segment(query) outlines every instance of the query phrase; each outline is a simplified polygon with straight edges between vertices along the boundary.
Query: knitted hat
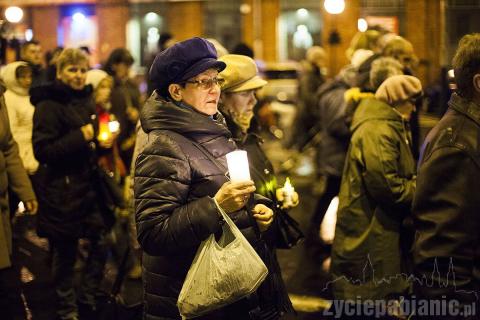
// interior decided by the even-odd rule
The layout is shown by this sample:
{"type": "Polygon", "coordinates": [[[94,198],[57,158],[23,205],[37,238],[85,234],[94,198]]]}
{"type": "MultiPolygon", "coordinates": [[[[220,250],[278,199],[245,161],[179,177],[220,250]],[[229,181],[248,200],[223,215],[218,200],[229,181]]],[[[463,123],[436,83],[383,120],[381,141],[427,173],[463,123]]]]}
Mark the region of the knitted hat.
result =
{"type": "Polygon", "coordinates": [[[396,75],[388,78],[382,83],[375,93],[375,97],[379,100],[383,101],[392,106],[396,105],[400,102],[420,97],[422,94],[422,88],[420,80],[415,77],[407,75],[396,75]]]}
{"type": "Polygon", "coordinates": [[[252,58],[242,55],[228,54],[219,58],[219,60],[225,63],[227,67],[218,76],[226,81],[222,86],[222,92],[237,92],[261,88],[268,83],[258,76],[258,70],[254,60],[252,58]]]}
{"type": "Polygon", "coordinates": [[[105,71],[96,69],[92,69],[87,72],[86,83],[87,85],[90,84],[92,85],[94,90],[97,88],[101,81],[109,76],[105,71]]]}

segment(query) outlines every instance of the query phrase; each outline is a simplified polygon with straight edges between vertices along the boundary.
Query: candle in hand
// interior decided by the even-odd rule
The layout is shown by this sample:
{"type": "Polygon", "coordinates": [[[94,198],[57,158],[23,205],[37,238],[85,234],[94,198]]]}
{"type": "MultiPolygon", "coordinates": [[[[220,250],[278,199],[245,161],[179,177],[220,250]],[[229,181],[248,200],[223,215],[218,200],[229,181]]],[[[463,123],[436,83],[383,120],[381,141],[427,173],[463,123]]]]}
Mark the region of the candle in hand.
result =
{"type": "Polygon", "coordinates": [[[283,194],[284,198],[283,202],[284,206],[290,206],[293,204],[292,199],[295,190],[294,189],[294,188],[290,182],[290,180],[287,176],[283,189],[283,194]]]}
{"type": "Polygon", "coordinates": [[[100,141],[105,141],[109,139],[111,133],[108,126],[108,123],[104,123],[100,122],[99,125],[99,133],[97,139],[100,141]]]}
{"type": "Polygon", "coordinates": [[[250,176],[249,165],[248,161],[247,152],[243,150],[237,150],[227,154],[226,156],[229,173],[230,178],[232,182],[236,182],[245,181],[251,180],[250,176]]]}

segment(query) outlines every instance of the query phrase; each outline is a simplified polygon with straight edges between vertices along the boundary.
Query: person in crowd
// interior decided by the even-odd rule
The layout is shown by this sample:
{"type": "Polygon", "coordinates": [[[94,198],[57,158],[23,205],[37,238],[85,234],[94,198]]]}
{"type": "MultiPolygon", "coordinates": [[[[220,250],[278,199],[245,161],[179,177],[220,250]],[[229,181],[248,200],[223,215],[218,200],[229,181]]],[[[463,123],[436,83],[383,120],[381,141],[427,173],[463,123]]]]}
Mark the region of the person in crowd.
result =
{"type": "Polygon", "coordinates": [[[291,137],[291,145],[295,145],[300,150],[309,142],[312,137],[312,130],[316,125],[315,120],[311,115],[315,112],[317,102],[316,97],[316,93],[320,86],[325,82],[326,70],[325,66],[326,60],[326,54],[324,49],[318,46],[313,46],[306,51],[306,59],[302,61],[302,68],[299,81],[299,89],[298,97],[299,103],[293,126],[294,130],[291,137]]]}
{"type": "MultiPolygon", "coordinates": [[[[351,136],[349,128],[354,111],[363,98],[373,98],[373,95],[349,89],[355,85],[356,66],[352,64],[342,69],[338,76],[321,87],[317,93],[318,106],[315,117],[318,121],[319,133],[320,138],[316,150],[317,168],[318,172],[325,180],[325,189],[318,201],[311,219],[306,241],[306,245],[315,248],[323,249],[327,244],[319,240],[319,227],[333,198],[338,195],[346,156],[351,136]]],[[[371,87],[377,89],[389,77],[402,74],[402,64],[391,58],[379,58],[373,62],[370,72],[371,87]]],[[[355,60],[356,53],[352,56],[355,60]]]]}
{"type": "Polygon", "coordinates": [[[394,299],[408,292],[410,286],[401,275],[403,271],[400,246],[400,239],[403,220],[410,214],[410,208],[415,190],[415,163],[410,146],[411,138],[407,125],[409,118],[415,107],[415,102],[422,94],[421,82],[413,76],[397,75],[386,79],[377,90],[374,98],[362,100],[354,114],[351,126],[352,135],[345,163],[339,197],[338,215],[332,252],[331,272],[334,280],[333,291],[335,299],[365,300],[394,299]]]}
{"type": "Polygon", "coordinates": [[[47,66],[46,69],[46,81],[49,83],[54,82],[56,78],[56,63],[58,58],[60,54],[63,50],[64,48],[60,46],[58,46],[45,54],[45,61],[47,66]]]}
{"type": "Polygon", "coordinates": [[[46,72],[42,65],[42,49],[39,42],[35,40],[25,42],[21,47],[20,52],[20,60],[28,63],[32,70],[32,81],[31,88],[37,87],[46,83],[46,72]]]}
{"type": "Polygon", "coordinates": [[[461,39],[453,60],[453,65],[457,90],[450,98],[448,110],[438,124],[431,130],[422,146],[418,172],[417,187],[413,204],[413,215],[416,234],[413,250],[416,277],[425,281],[415,283],[414,292],[418,297],[426,299],[455,299],[462,305],[476,303],[478,308],[478,294],[480,286],[479,244],[478,235],[479,226],[480,200],[477,193],[480,187],[480,158],[478,150],[478,138],[480,134],[480,33],[467,34],[461,39]]]}
{"type": "MultiPolygon", "coordinates": [[[[119,154],[118,145],[116,140],[120,130],[119,124],[114,115],[110,111],[111,108],[110,97],[113,85],[113,79],[104,70],[92,69],[87,72],[86,83],[92,85],[99,125],[99,135],[98,139],[103,141],[103,146],[98,149],[99,158],[98,161],[99,166],[112,175],[121,188],[121,181],[125,178],[127,171],[125,166],[119,154]]],[[[130,222],[134,223],[134,217],[131,211],[126,209],[117,211],[121,213],[117,219],[114,230],[114,235],[115,244],[113,250],[118,263],[120,263],[124,253],[130,245],[130,222]]],[[[127,267],[129,271],[128,276],[133,279],[137,279],[141,277],[141,266],[131,249],[128,256],[127,267]]]]}
{"type": "MultiPolygon", "coordinates": [[[[254,60],[246,56],[241,55],[227,54],[218,59],[225,63],[227,67],[219,75],[224,81],[221,90],[219,108],[225,119],[233,138],[240,149],[247,150],[250,167],[250,171],[258,193],[272,200],[274,208],[284,207],[286,209],[298,205],[298,194],[294,194],[294,200],[289,204],[284,205],[282,201],[283,197],[282,190],[277,191],[277,183],[272,164],[267,157],[261,146],[263,142],[255,129],[251,127],[252,119],[254,115],[253,110],[257,102],[254,92],[268,83],[259,77],[257,68],[254,60]],[[277,199],[277,194],[281,197],[277,199]]],[[[260,286],[262,309],[272,309],[271,313],[279,315],[283,312],[289,312],[293,310],[281,276],[280,268],[274,252],[275,244],[274,233],[268,245],[274,258],[272,268],[270,268],[269,278],[260,286]],[[268,290],[273,287],[273,292],[268,290]]]]}
{"type": "Polygon", "coordinates": [[[38,208],[38,204],[32,186],[22,162],[17,145],[10,130],[9,118],[4,98],[5,88],[3,82],[0,82],[0,308],[2,315],[6,319],[13,319],[18,310],[23,308],[20,296],[19,283],[20,276],[18,268],[12,259],[12,232],[8,193],[9,187],[17,195],[19,199],[25,203],[25,206],[29,213],[36,214],[38,208]]]}
{"type": "Polygon", "coordinates": [[[35,174],[38,168],[38,162],[35,158],[33,151],[32,142],[33,118],[34,108],[30,101],[29,91],[32,81],[32,70],[26,62],[21,61],[10,63],[2,69],[2,78],[7,89],[4,94],[5,103],[8,110],[11,132],[19,147],[19,153],[27,173],[31,176],[35,174]]]}
{"type": "Polygon", "coordinates": [[[86,75],[88,70],[88,59],[81,50],[68,48],[61,53],[57,62],[57,80],[52,84],[32,89],[31,101],[35,108],[33,120],[33,147],[35,156],[40,163],[34,185],[40,205],[37,223],[38,235],[48,238],[52,253],[52,263],[53,283],[58,299],[57,314],[59,319],[78,319],[79,315],[87,319],[94,319],[97,311],[95,297],[101,281],[108,247],[106,237],[108,230],[106,221],[111,219],[101,208],[96,189],[94,172],[96,165],[98,147],[105,147],[101,140],[97,142],[98,130],[98,122],[91,86],[85,86],[86,75]],[[90,241],[89,255],[83,273],[78,295],[74,287],[74,267],[79,237],[90,241]]]}
{"type": "Polygon", "coordinates": [[[106,62],[104,69],[109,75],[113,77],[114,85],[111,95],[111,111],[117,118],[120,124],[121,130],[118,138],[118,142],[120,147],[120,155],[127,168],[130,168],[135,141],[135,126],[139,118],[139,113],[141,102],[141,97],[139,89],[137,85],[130,77],[130,70],[134,60],[132,56],[128,50],[123,48],[118,48],[113,50],[106,62]]]}
{"type": "MultiPolygon", "coordinates": [[[[214,46],[203,38],[192,38],[176,44],[157,55],[150,71],[150,78],[155,83],[156,89],[143,108],[141,118],[142,128],[148,135],[148,142],[136,160],[134,191],[138,239],[143,250],[145,313],[145,318],[180,319],[176,302],[184,280],[200,243],[210,235],[220,231],[222,222],[219,207],[227,213],[254,247],[260,239],[260,233],[266,232],[273,221],[273,211],[265,205],[257,202],[268,200],[255,193],[254,181],[236,182],[228,181],[225,155],[237,148],[224,122],[224,118],[217,110],[221,82],[217,73],[225,68],[225,62],[218,61],[214,46]],[[253,205],[245,207],[252,196],[253,205]]],[[[197,319],[248,319],[263,313],[257,293],[197,319]]]]}
{"type": "MultiPolygon", "coordinates": [[[[13,137],[18,144],[20,157],[25,168],[30,178],[33,179],[36,171],[38,167],[38,163],[33,154],[32,141],[33,117],[34,108],[30,102],[29,89],[32,82],[32,71],[30,67],[26,62],[18,61],[9,64],[2,69],[1,75],[7,89],[4,94],[5,102],[9,115],[10,126],[13,137]]],[[[10,192],[9,199],[11,212],[13,215],[17,211],[20,200],[15,193],[10,192]]]]}

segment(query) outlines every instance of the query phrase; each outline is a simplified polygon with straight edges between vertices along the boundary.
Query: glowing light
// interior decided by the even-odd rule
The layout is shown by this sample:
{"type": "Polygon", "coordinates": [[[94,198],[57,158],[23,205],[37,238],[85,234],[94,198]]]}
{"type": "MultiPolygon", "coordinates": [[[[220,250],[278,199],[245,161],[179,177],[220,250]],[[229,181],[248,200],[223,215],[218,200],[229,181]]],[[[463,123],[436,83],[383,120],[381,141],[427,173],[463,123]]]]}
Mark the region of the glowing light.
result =
{"type": "Polygon", "coordinates": [[[8,7],[5,11],[5,16],[7,20],[8,21],[12,23],[16,23],[20,22],[23,17],[23,11],[21,8],[14,6],[10,6],[12,7],[8,7]]]}
{"type": "Polygon", "coordinates": [[[33,36],[33,32],[32,29],[27,29],[25,32],[25,40],[28,41],[32,40],[33,36]]]}
{"type": "Polygon", "coordinates": [[[251,6],[248,4],[244,4],[240,5],[240,12],[243,14],[249,14],[251,11],[251,6]]]}
{"type": "Polygon", "coordinates": [[[366,20],[362,18],[360,18],[359,20],[358,18],[357,26],[359,31],[361,32],[365,32],[368,28],[368,24],[366,20]]]}
{"type": "Polygon", "coordinates": [[[159,15],[153,12],[148,12],[145,16],[145,21],[148,23],[152,24],[156,23],[159,19],[159,15]]]}
{"type": "Polygon", "coordinates": [[[345,1],[343,0],[325,0],[324,2],[324,6],[327,12],[331,14],[339,14],[343,12],[345,8],[345,1]]]}
{"type": "Polygon", "coordinates": [[[226,156],[229,173],[230,178],[232,182],[238,182],[251,180],[250,177],[249,165],[248,161],[247,152],[243,150],[237,150],[226,154],[226,156]]]}
{"type": "Polygon", "coordinates": [[[301,8],[296,11],[296,14],[300,19],[304,19],[308,18],[309,14],[309,11],[308,10],[304,8],[301,8]]]}
{"type": "Polygon", "coordinates": [[[289,178],[287,177],[284,185],[282,189],[284,200],[283,199],[283,204],[286,206],[291,206],[293,202],[292,203],[292,198],[295,190],[291,183],[289,178]]]}
{"type": "Polygon", "coordinates": [[[77,23],[81,23],[85,21],[86,19],[86,18],[84,14],[80,12],[77,12],[72,15],[72,17],[73,21],[77,23]]]}

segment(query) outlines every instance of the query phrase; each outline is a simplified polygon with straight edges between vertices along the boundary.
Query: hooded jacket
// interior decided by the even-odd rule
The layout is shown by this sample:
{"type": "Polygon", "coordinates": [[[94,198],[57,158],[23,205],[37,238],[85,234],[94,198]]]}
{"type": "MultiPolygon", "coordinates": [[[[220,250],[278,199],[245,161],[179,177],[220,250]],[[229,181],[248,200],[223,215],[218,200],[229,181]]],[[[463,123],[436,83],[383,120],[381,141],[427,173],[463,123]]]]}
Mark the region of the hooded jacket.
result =
{"type": "Polygon", "coordinates": [[[339,196],[339,204],[337,222],[332,250],[332,274],[335,281],[333,287],[335,299],[356,299],[357,295],[364,299],[382,299],[391,294],[401,294],[407,289],[407,285],[401,275],[403,271],[401,266],[400,231],[404,218],[408,215],[415,188],[415,164],[410,147],[410,136],[403,119],[391,106],[372,98],[362,100],[354,115],[351,126],[352,136],[346,159],[339,196]],[[380,283],[381,279],[388,279],[387,283],[380,283]]]}
{"type": "MultiPolygon", "coordinates": [[[[227,170],[225,155],[236,149],[236,145],[224,123],[222,114],[218,113],[212,118],[198,112],[190,106],[164,100],[154,92],[142,109],[141,120],[142,128],[148,135],[148,142],[136,160],[134,184],[135,210],[139,243],[144,251],[143,262],[144,270],[145,320],[180,319],[176,303],[184,280],[199,246],[209,235],[220,231],[222,220],[213,199],[214,195],[227,180],[226,174],[227,170]],[[214,163],[196,146],[191,141],[203,146],[218,163],[214,163]]],[[[242,209],[229,215],[254,247],[258,242],[254,227],[255,222],[246,210],[242,209]]],[[[235,313],[234,304],[210,314],[208,319],[223,319],[232,318],[235,313]]]]}
{"type": "Polygon", "coordinates": [[[98,124],[96,116],[91,86],[87,86],[82,90],[74,90],[58,81],[53,84],[31,89],[31,101],[35,108],[33,120],[33,145],[34,153],[40,164],[35,181],[35,189],[38,195],[39,207],[37,226],[39,235],[58,239],[79,237],[82,233],[81,226],[86,217],[93,212],[95,196],[93,175],[95,148],[95,142],[86,142],[80,128],[85,125],[91,123],[94,127],[94,136],[98,135],[98,124]]]}
{"type": "Polygon", "coordinates": [[[34,200],[35,196],[29,179],[19,157],[17,144],[13,138],[10,129],[7,110],[4,101],[3,95],[5,88],[0,80],[0,269],[11,266],[12,242],[12,237],[10,219],[10,214],[8,198],[8,187],[17,194],[20,200],[25,201],[34,200]]]}
{"type": "Polygon", "coordinates": [[[30,175],[34,174],[38,167],[38,163],[33,153],[32,141],[33,119],[34,107],[30,102],[30,97],[27,88],[21,87],[16,77],[16,71],[19,66],[28,66],[27,62],[19,61],[8,64],[2,70],[2,77],[5,83],[7,89],[4,95],[5,97],[5,103],[8,110],[10,125],[13,137],[17,141],[19,148],[19,153],[25,168],[30,175]]]}

